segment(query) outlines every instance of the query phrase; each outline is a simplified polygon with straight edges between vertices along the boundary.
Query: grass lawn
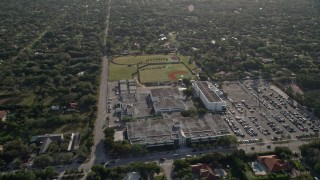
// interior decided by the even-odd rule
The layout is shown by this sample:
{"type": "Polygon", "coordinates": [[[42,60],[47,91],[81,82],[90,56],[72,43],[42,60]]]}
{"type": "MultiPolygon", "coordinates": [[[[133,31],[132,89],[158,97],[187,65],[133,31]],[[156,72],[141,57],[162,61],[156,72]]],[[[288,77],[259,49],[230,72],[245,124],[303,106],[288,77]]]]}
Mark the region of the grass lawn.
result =
{"type": "Polygon", "coordinates": [[[76,123],[74,122],[70,123],[68,123],[63,125],[60,127],[56,129],[54,133],[67,133],[78,132],[82,132],[83,126],[81,122],[76,123]]]}
{"type": "Polygon", "coordinates": [[[118,65],[111,63],[110,62],[109,69],[109,81],[115,81],[123,79],[130,79],[133,73],[136,72],[136,65],[133,65],[130,67],[122,65],[118,65]]]}
{"type": "Polygon", "coordinates": [[[189,61],[189,57],[185,56],[180,56],[180,60],[191,70],[196,71],[196,68],[194,64],[192,62],[190,65],[189,61]]]}
{"type": "Polygon", "coordinates": [[[186,73],[184,74],[177,74],[175,77],[178,79],[187,78],[191,78],[193,77],[189,70],[182,64],[170,64],[166,65],[150,65],[140,69],[140,79],[141,83],[156,82],[170,81],[174,81],[174,79],[170,79],[169,76],[170,73],[179,71],[184,72],[186,73]]]}
{"type": "Polygon", "coordinates": [[[156,176],[155,175],[154,180],[167,180],[167,178],[163,175],[161,176],[156,176]]]}
{"type": "MultiPolygon", "coordinates": [[[[137,71],[137,64],[140,63],[144,64],[151,63],[158,63],[175,62],[179,59],[174,55],[170,54],[168,55],[156,55],[134,56],[128,56],[118,57],[112,60],[109,64],[109,81],[115,81],[125,79],[131,79],[133,74],[137,71]]],[[[180,59],[185,65],[180,64],[176,65],[151,65],[141,69],[146,69],[152,66],[167,66],[166,71],[158,69],[153,69],[155,70],[150,72],[144,71],[146,72],[140,71],[143,75],[141,81],[144,82],[169,81],[167,73],[170,73],[170,71],[185,71],[189,73],[185,75],[187,76],[192,75],[185,66],[194,71],[195,67],[194,64],[189,64],[189,58],[184,56],[179,56],[180,59]]]]}
{"type": "Polygon", "coordinates": [[[174,61],[171,57],[174,55],[148,55],[146,56],[126,56],[118,57],[113,60],[115,63],[124,64],[130,64],[135,65],[139,63],[144,63],[161,62],[170,62],[174,61]]]}
{"type": "Polygon", "coordinates": [[[299,160],[296,160],[292,161],[296,169],[300,171],[304,171],[305,169],[301,162],[299,160]]]}
{"type": "Polygon", "coordinates": [[[291,179],[293,180],[313,180],[314,178],[309,174],[305,174],[294,178],[291,179]]]}
{"type": "Polygon", "coordinates": [[[11,104],[26,105],[28,106],[33,104],[34,103],[35,95],[31,92],[33,91],[27,91],[27,90],[22,93],[16,94],[16,93],[8,95],[2,95],[2,93],[0,93],[0,104],[6,105],[7,104],[11,104]]]}

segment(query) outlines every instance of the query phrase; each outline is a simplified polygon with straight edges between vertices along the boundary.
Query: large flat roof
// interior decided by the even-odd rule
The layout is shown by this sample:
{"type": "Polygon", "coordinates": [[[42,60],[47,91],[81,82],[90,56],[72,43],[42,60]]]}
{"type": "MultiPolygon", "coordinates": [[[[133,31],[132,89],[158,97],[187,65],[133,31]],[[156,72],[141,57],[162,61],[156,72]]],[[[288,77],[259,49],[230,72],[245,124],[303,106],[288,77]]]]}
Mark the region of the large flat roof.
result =
{"type": "Polygon", "coordinates": [[[176,137],[172,130],[173,122],[170,120],[149,120],[145,121],[129,122],[127,124],[127,132],[129,140],[133,143],[138,143],[159,142],[172,141],[172,138],[176,137]]]}
{"type": "Polygon", "coordinates": [[[186,109],[186,105],[184,104],[182,100],[179,100],[167,98],[159,98],[159,101],[157,101],[153,102],[154,107],[159,109],[164,108],[169,108],[178,107],[182,109],[186,109]]]}
{"type": "Polygon", "coordinates": [[[152,96],[155,97],[169,97],[181,95],[180,91],[176,88],[172,88],[170,87],[168,88],[159,88],[151,89],[150,91],[152,96]]]}
{"type": "Polygon", "coordinates": [[[209,88],[209,85],[207,81],[197,81],[195,82],[196,84],[202,92],[206,98],[207,98],[209,102],[219,102],[221,101],[220,97],[215,93],[217,92],[215,92],[209,88]]]}
{"type": "Polygon", "coordinates": [[[173,124],[179,124],[183,133],[186,137],[197,138],[206,137],[210,136],[211,137],[219,136],[225,134],[229,134],[227,127],[220,116],[211,116],[200,119],[189,117],[182,117],[170,119],[154,120],[148,120],[144,121],[144,120],[133,122],[127,122],[127,132],[129,140],[133,143],[139,143],[158,142],[171,141],[178,137],[178,131],[174,131],[173,124]]]}

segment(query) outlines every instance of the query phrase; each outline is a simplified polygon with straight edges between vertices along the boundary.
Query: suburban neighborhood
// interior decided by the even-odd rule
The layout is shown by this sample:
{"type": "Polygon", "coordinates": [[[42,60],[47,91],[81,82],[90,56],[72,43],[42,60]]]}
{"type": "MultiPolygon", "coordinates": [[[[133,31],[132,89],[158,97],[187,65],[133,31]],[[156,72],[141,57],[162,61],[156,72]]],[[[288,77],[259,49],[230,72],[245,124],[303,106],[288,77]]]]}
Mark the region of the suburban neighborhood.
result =
{"type": "Polygon", "coordinates": [[[0,119],[0,179],[9,180],[49,179],[128,180],[218,180],[222,179],[237,180],[318,180],[320,176],[320,70],[319,2],[314,0],[251,1],[247,0],[208,1],[160,0],[98,0],[94,1],[82,0],[57,1],[45,0],[15,1],[0,1],[0,11],[3,16],[0,22],[0,119]]]}

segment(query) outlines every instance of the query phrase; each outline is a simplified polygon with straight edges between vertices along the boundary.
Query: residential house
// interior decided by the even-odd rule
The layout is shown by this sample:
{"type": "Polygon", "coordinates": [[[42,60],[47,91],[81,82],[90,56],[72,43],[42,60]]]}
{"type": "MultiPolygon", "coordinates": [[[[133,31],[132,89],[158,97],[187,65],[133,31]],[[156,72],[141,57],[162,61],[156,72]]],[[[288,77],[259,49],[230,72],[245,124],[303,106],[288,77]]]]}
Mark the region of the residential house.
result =
{"type": "Polygon", "coordinates": [[[0,119],[1,121],[5,121],[7,116],[7,112],[5,110],[1,110],[0,113],[0,119]]]}
{"type": "Polygon", "coordinates": [[[79,132],[75,133],[72,133],[71,136],[68,147],[68,151],[73,151],[78,149],[79,147],[81,137],[79,132]]]}
{"type": "Polygon", "coordinates": [[[51,106],[50,110],[55,111],[56,111],[60,110],[60,106],[56,106],[55,105],[51,106]]]}
{"type": "Polygon", "coordinates": [[[269,172],[275,172],[283,170],[286,170],[287,168],[287,164],[282,160],[278,159],[276,155],[269,155],[267,156],[258,156],[257,159],[258,162],[264,165],[268,168],[269,172]]]}
{"type": "Polygon", "coordinates": [[[198,163],[194,165],[191,165],[192,172],[197,174],[198,176],[199,174],[199,179],[212,180],[220,180],[221,178],[220,176],[214,173],[212,169],[211,169],[209,165],[200,163],[198,163]]]}
{"type": "Polygon", "coordinates": [[[71,112],[72,111],[76,111],[79,107],[78,108],[78,103],[69,103],[69,104],[66,111],[71,112]]]}
{"type": "Polygon", "coordinates": [[[30,141],[30,143],[36,143],[37,145],[41,145],[40,147],[39,154],[42,154],[46,152],[49,146],[52,142],[60,142],[64,139],[63,134],[47,134],[45,135],[33,136],[30,141]]]}
{"type": "Polygon", "coordinates": [[[227,174],[228,175],[226,171],[224,169],[220,168],[215,168],[214,171],[214,173],[218,176],[222,178],[227,178],[227,174]]]}

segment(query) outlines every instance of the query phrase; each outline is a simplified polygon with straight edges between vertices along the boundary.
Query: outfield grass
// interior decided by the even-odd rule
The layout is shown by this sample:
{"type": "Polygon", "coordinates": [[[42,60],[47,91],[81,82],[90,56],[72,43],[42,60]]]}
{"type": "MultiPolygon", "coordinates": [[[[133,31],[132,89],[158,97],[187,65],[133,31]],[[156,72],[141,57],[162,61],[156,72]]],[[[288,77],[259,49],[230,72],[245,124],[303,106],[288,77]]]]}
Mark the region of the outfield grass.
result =
{"type": "MultiPolygon", "coordinates": [[[[115,81],[123,79],[128,79],[132,78],[132,74],[134,74],[137,70],[136,64],[141,63],[141,65],[151,63],[158,63],[175,62],[178,60],[171,58],[176,55],[171,54],[167,55],[156,55],[134,56],[128,56],[118,57],[112,60],[109,65],[109,81],[115,81]]],[[[189,64],[189,58],[184,56],[179,56],[180,60],[182,61],[184,65],[180,64],[176,65],[151,65],[146,67],[155,66],[153,67],[160,66],[166,66],[166,70],[162,69],[154,69],[150,72],[147,70],[140,71],[142,74],[142,82],[168,81],[168,73],[172,71],[185,71],[189,73],[185,76],[191,77],[191,74],[185,66],[192,70],[196,69],[195,68],[194,64],[189,64]]],[[[146,68],[141,69],[147,69],[146,68]]]]}
{"type": "Polygon", "coordinates": [[[179,71],[183,71],[187,73],[188,74],[178,75],[177,74],[177,78],[180,79],[187,78],[191,78],[193,77],[190,71],[182,64],[170,64],[166,65],[150,65],[140,69],[140,81],[141,83],[156,82],[173,81],[167,75],[171,72],[179,71]]]}
{"type": "Polygon", "coordinates": [[[118,65],[110,63],[109,68],[109,81],[115,81],[123,79],[130,79],[133,73],[136,72],[137,69],[135,65],[133,65],[130,67],[122,65],[118,65]]]}
{"type": "Polygon", "coordinates": [[[128,64],[135,65],[139,63],[144,63],[161,62],[170,62],[175,61],[170,58],[174,55],[149,55],[147,56],[126,56],[118,57],[113,60],[115,63],[124,64],[128,64]]]}
{"type": "Polygon", "coordinates": [[[194,71],[196,71],[196,68],[194,64],[192,62],[190,65],[189,61],[189,57],[185,56],[180,56],[180,59],[185,65],[186,66],[191,70],[194,71]]]}

